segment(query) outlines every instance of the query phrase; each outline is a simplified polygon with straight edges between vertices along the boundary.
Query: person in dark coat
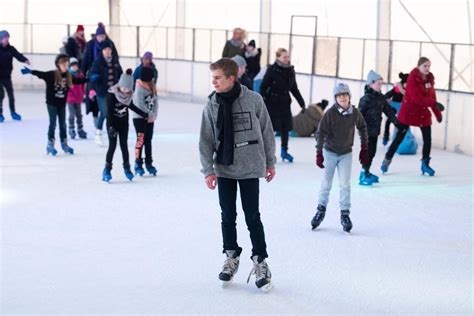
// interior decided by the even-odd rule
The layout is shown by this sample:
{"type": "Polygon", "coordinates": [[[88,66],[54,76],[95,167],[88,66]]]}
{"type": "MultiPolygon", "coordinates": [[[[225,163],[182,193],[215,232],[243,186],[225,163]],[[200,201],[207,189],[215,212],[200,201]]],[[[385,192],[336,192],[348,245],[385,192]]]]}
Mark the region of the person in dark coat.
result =
{"type": "Polygon", "coordinates": [[[103,146],[102,135],[103,124],[107,116],[107,92],[109,88],[117,83],[122,73],[122,69],[117,59],[113,54],[112,45],[108,40],[101,42],[101,54],[94,62],[90,70],[91,75],[92,87],[95,92],[99,111],[99,116],[96,121],[96,136],[95,141],[98,146],[103,146]]]}
{"type": "Polygon", "coordinates": [[[261,48],[256,49],[256,45],[254,40],[251,40],[247,46],[246,45],[246,50],[244,56],[245,59],[247,64],[247,73],[249,77],[253,80],[261,70],[260,61],[262,53],[262,52],[261,48]]]}
{"type": "Polygon", "coordinates": [[[11,74],[13,69],[13,57],[19,61],[30,65],[29,60],[22,54],[17,51],[15,47],[10,45],[9,40],[10,36],[7,30],[2,30],[0,33],[0,123],[4,121],[3,110],[3,100],[5,96],[4,89],[6,90],[9,100],[10,112],[13,120],[21,120],[21,116],[16,112],[15,107],[15,102],[13,86],[11,78],[11,74]]]}
{"type": "Polygon", "coordinates": [[[245,60],[242,56],[238,55],[237,55],[232,58],[232,59],[238,66],[238,82],[243,85],[247,87],[249,90],[253,90],[253,81],[248,75],[246,72],[246,67],[247,65],[245,60]]]}
{"type": "Polygon", "coordinates": [[[421,130],[423,139],[422,160],[421,170],[422,174],[427,173],[431,176],[434,176],[435,172],[430,166],[431,138],[432,112],[433,112],[438,122],[442,123],[442,114],[437,105],[436,95],[434,87],[434,76],[430,71],[431,61],[425,57],[420,57],[416,66],[410,73],[408,77],[406,89],[398,116],[399,124],[397,135],[387,151],[381,168],[384,173],[387,172],[394,155],[404,138],[409,126],[418,126],[421,130]]]}
{"type": "Polygon", "coordinates": [[[83,58],[86,46],[86,41],[84,35],[84,29],[83,25],[78,25],[74,34],[68,38],[65,48],[66,49],[66,53],[70,58],[74,57],[75,58],[79,61],[80,66],[83,58]]]}
{"type": "MultiPolygon", "coordinates": [[[[408,74],[400,72],[398,77],[402,80],[396,83],[392,89],[385,94],[385,97],[389,102],[393,110],[397,113],[404,96],[405,92],[406,84],[408,78],[408,74]]],[[[385,126],[383,140],[383,145],[388,144],[390,136],[390,124],[391,124],[390,120],[387,120],[385,126]]]]}
{"type": "Polygon", "coordinates": [[[260,92],[264,99],[275,131],[281,132],[281,159],[292,162],[293,158],[288,152],[288,144],[289,132],[292,128],[291,98],[290,91],[301,107],[303,112],[305,111],[305,102],[297,86],[294,67],[290,63],[289,55],[287,50],[283,48],[279,48],[276,52],[276,59],[275,63],[269,66],[262,81],[260,88],[260,92]]]}
{"type": "Polygon", "coordinates": [[[233,36],[231,40],[226,41],[226,43],[223,50],[222,57],[226,58],[231,58],[237,55],[244,56],[244,53],[246,49],[246,46],[243,40],[244,38],[244,30],[240,28],[235,28],[233,31],[233,36]]]}
{"type": "Polygon", "coordinates": [[[157,84],[158,76],[158,71],[155,64],[153,62],[153,56],[152,52],[146,51],[141,59],[141,62],[139,66],[136,67],[133,73],[133,79],[134,85],[133,83],[133,88],[135,88],[135,83],[140,77],[143,67],[148,67],[152,69],[153,71],[153,81],[155,85],[157,84]]]}
{"type": "Polygon", "coordinates": [[[95,36],[91,40],[87,42],[84,55],[81,66],[81,69],[84,74],[87,74],[94,61],[101,55],[101,51],[100,46],[103,41],[108,40],[110,43],[113,57],[119,62],[119,56],[116,48],[114,43],[107,35],[105,30],[105,26],[100,22],[96,30],[95,36]]]}
{"type": "Polygon", "coordinates": [[[368,148],[369,158],[366,164],[363,165],[359,180],[359,184],[364,185],[370,185],[379,182],[378,177],[369,172],[371,164],[376,152],[378,137],[381,131],[382,113],[383,113],[387,116],[389,120],[397,126],[398,122],[394,112],[388,103],[385,97],[381,92],[383,81],[381,75],[370,69],[365,86],[365,93],[359,101],[359,110],[362,114],[367,124],[368,136],[368,148]]]}

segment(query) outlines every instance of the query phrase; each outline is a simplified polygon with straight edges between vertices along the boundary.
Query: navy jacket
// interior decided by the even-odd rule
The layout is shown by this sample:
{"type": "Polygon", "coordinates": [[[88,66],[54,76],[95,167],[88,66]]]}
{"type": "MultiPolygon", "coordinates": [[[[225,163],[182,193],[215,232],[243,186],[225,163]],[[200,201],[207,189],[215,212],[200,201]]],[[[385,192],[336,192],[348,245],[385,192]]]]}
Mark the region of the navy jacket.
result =
{"type": "Polygon", "coordinates": [[[13,58],[16,58],[19,62],[24,62],[28,60],[24,55],[18,52],[14,46],[8,45],[4,47],[0,45],[0,79],[11,79],[11,75],[13,68],[13,58]]]}
{"type": "MultiPolygon", "coordinates": [[[[93,88],[95,89],[98,96],[105,97],[107,94],[107,92],[110,87],[108,83],[109,81],[109,68],[107,63],[105,59],[102,54],[94,61],[90,71],[89,76],[90,78],[94,73],[100,76],[95,82],[91,82],[93,88]]],[[[116,84],[118,82],[123,71],[117,59],[112,55],[112,66],[113,84],[116,84]]]]}
{"type": "MultiPolygon", "coordinates": [[[[94,61],[100,56],[102,55],[100,49],[96,49],[96,39],[92,39],[87,42],[83,58],[81,65],[81,69],[85,76],[92,66],[94,61]]],[[[112,56],[119,60],[119,58],[117,50],[113,42],[110,38],[107,37],[106,41],[107,40],[111,42],[112,50],[112,56]]]]}

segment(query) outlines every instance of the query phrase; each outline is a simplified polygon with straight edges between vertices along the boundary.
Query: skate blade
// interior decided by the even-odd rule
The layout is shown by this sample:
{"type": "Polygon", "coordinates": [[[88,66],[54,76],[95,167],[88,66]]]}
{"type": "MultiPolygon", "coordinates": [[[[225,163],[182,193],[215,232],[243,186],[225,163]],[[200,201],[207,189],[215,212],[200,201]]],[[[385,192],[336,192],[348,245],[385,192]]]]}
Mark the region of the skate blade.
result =
{"type": "Polygon", "coordinates": [[[272,284],[271,282],[261,287],[260,289],[263,293],[267,293],[273,289],[274,287],[273,282],[272,284]]]}
{"type": "Polygon", "coordinates": [[[222,281],[222,288],[226,288],[230,286],[233,282],[233,279],[232,279],[228,281],[222,281]]]}

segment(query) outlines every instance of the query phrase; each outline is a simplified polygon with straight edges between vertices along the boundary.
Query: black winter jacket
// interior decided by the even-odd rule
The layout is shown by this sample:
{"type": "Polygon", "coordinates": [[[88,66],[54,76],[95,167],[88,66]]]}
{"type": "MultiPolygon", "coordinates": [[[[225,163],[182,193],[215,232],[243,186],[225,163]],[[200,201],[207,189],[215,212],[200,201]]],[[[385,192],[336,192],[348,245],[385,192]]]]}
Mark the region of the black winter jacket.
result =
{"type": "Polygon", "coordinates": [[[369,137],[377,137],[380,133],[381,124],[382,120],[382,112],[386,115],[390,121],[396,125],[399,123],[395,115],[394,111],[388,103],[385,97],[382,93],[376,91],[366,85],[365,88],[365,93],[361,99],[360,98],[358,109],[362,114],[367,124],[368,133],[369,137]]]}
{"type": "MultiPolygon", "coordinates": [[[[94,62],[91,68],[89,76],[90,78],[94,74],[98,74],[99,78],[95,81],[91,83],[93,88],[95,89],[98,96],[102,97],[106,96],[107,92],[111,85],[109,85],[109,69],[108,64],[102,54],[94,61],[94,62]]],[[[113,77],[113,81],[112,85],[118,82],[123,71],[117,59],[112,55],[112,63],[111,61],[113,71],[112,72],[113,77]]]]}
{"type": "Polygon", "coordinates": [[[13,68],[13,58],[16,58],[19,62],[24,62],[28,60],[24,55],[18,52],[14,46],[8,45],[4,47],[0,45],[0,79],[11,79],[11,75],[13,68]]]}

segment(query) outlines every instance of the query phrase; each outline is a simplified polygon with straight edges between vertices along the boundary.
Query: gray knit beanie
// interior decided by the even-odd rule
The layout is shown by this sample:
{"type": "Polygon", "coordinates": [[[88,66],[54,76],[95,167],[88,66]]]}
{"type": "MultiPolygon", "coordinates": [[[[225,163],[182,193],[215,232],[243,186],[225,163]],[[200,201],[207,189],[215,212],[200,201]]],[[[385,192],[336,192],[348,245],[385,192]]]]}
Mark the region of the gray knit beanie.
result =
{"type": "Polygon", "coordinates": [[[333,89],[333,93],[334,97],[339,94],[344,94],[344,93],[348,94],[350,99],[351,99],[352,96],[348,85],[344,83],[340,82],[341,83],[336,83],[333,89]]]}
{"type": "Polygon", "coordinates": [[[133,84],[132,71],[129,67],[129,69],[127,69],[125,73],[122,74],[117,84],[117,86],[122,88],[126,88],[130,90],[133,90],[133,84]]]}
{"type": "Polygon", "coordinates": [[[241,56],[239,55],[235,55],[237,56],[232,57],[232,59],[239,67],[246,66],[247,66],[246,60],[241,56]]]}
{"type": "Polygon", "coordinates": [[[380,79],[383,79],[381,75],[372,70],[370,70],[367,76],[366,86],[367,85],[369,85],[375,82],[380,79]]]}

